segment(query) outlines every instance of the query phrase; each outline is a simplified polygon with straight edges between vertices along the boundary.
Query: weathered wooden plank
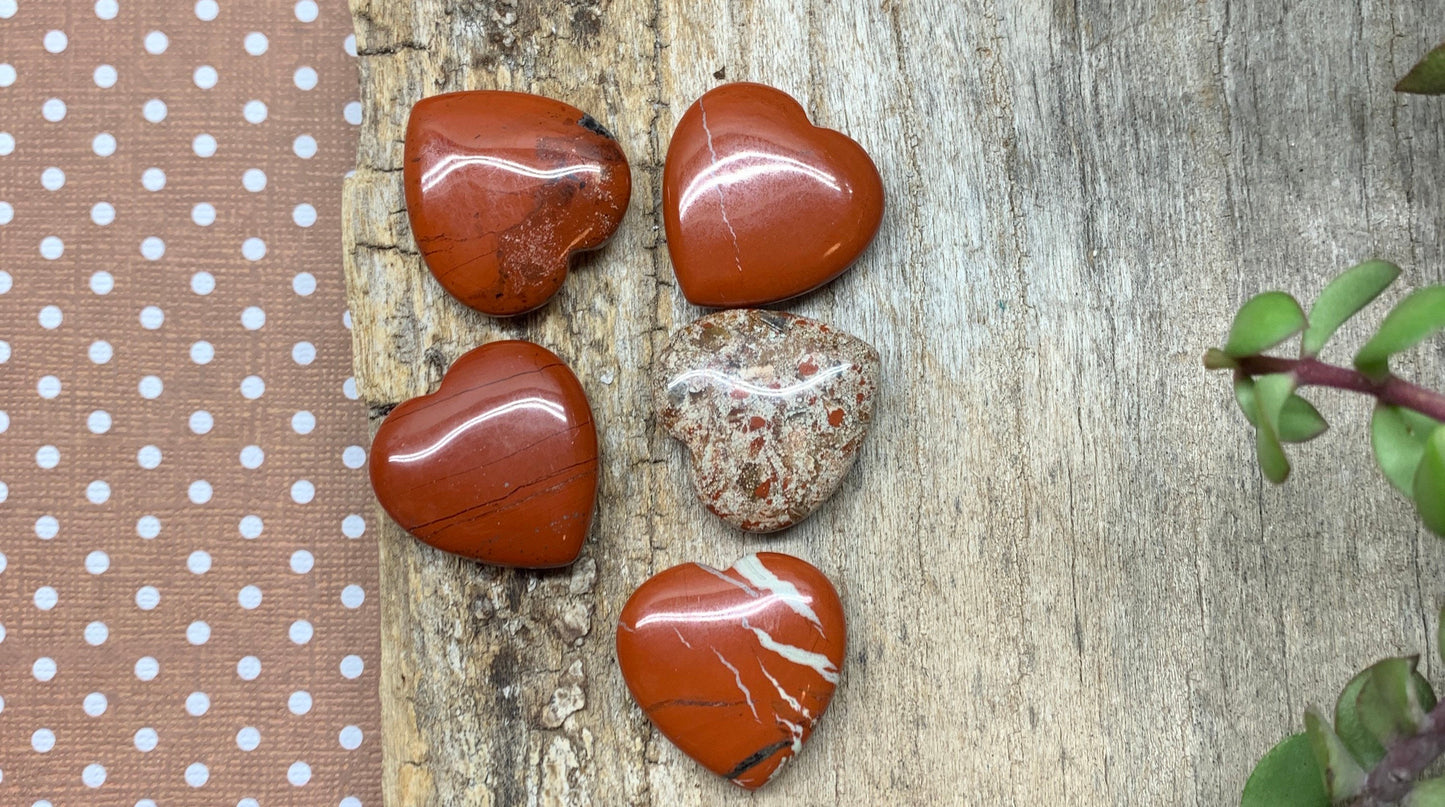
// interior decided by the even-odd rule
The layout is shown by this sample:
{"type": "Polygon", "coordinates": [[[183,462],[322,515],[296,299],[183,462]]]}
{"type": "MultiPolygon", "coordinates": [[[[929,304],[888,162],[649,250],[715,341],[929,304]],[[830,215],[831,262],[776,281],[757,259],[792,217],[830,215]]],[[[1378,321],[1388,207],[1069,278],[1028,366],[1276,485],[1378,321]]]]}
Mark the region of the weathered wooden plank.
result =
{"type": "MultiPolygon", "coordinates": [[[[1441,33],[1427,2],[1195,3],[1012,0],[735,0],[731,2],[507,0],[355,0],[366,115],[357,175],[347,187],[347,256],[361,393],[379,409],[431,389],[454,357],[491,338],[525,337],[553,348],[576,368],[596,410],[606,457],[600,511],[584,559],[570,572],[504,573],[442,557],[382,528],[388,804],[714,804],[731,794],[653,733],[628,699],[613,662],[612,627],[626,595],[652,571],[690,560],[722,565],[763,546],[805,556],[836,579],[850,617],[850,662],[834,704],[807,751],[755,800],[766,803],[1230,804],[1257,756],[1371,658],[1425,648],[1441,594],[1445,552],[1369,467],[1363,403],[1320,396],[1337,429],[1295,453],[1297,477],[1281,491],[1261,483],[1224,379],[1205,376],[1198,355],[1222,337],[1234,308],[1254,291],[1280,286],[1308,299],[1334,271],[1371,254],[1397,260],[1416,284],[1444,278],[1445,105],[1391,94],[1389,86],[1441,33]],[[672,330],[699,314],[676,291],[659,229],[660,165],[672,127],[689,102],[724,78],[768,82],[795,94],[819,124],[848,131],[875,155],[892,201],[877,243],[845,278],[787,308],[834,323],[878,346],[886,369],[875,432],[843,490],[810,521],[774,539],[742,538],[692,501],[681,450],[654,429],[646,389],[649,360],[672,330]],[[593,113],[618,135],[634,165],[633,207],[615,242],[577,268],[554,303],[518,321],[486,320],[448,299],[420,266],[401,211],[400,152],[408,104],[427,93],[482,86],[557,96],[593,113]]],[[[1445,352],[1435,346],[1405,365],[1418,379],[1445,383],[1445,352]]]]}

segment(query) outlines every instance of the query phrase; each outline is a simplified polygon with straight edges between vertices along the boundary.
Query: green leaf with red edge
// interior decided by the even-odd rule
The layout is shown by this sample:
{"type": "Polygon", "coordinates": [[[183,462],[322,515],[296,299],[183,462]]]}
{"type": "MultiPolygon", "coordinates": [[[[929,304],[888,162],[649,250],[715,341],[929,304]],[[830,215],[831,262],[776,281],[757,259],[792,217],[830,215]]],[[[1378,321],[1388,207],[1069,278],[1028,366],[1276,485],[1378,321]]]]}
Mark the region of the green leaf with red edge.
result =
{"type": "MultiPolygon", "coordinates": [[[[1334,714],[1334,727],[1336,733],[1355,758],[1367,769],[1375,767],[1385,757],[1386,749],[1376,736],[1367,729],[1360,716],[1358,702],[1361,690],[1376,672],[1373,666],[1356,675],[1343,689],[1337,701],[1334,714]]],[[[1428,681],[1418,671],[1414,671],[1412,678],[1418,700],[1427,711],[1434,708],[1435,696],[1428,681]]]]}
{"type": "Polygon", "coordinates": [[[1324,775],[1327,793],[1333,802],[1337,803],[1355,797],[1364,789],[1367,774],[1333,730],[1329,722],[1311,708],[1305,715],[1306,731],[1317,764],[1324,775]]]}
{"type": "Polygon", "coordinates": [[[1356,368],[1374,380],[1382,380],[1389,375],[1389,360],[1391,356],[1411,348],[1445,328],[1445,286],[1431,286],[1416,291],[1400,302],[1386,317],[1376,334],[1356,355],[1354,361],[1356,368]]]}
{"type": "Polygon", "coordinates": [[[1441,44],[1425,55],[1395,86],[1396,92],[1431,95],[1445,94],[1445,44],[1441,44]]]}
{"type": "Polygon", "coordinates": [[[1285,292],[1271,291],[1255,296],[1244,304],[1237,313],[1233,323],[1223,353],[1233,357],[1244,357],[1258,354],[1285,341],[1304,330],[1308,324],[1305,314],[1296,300],[1285,292]]]}
{"type": "Polygon", "coordinates": [[[1241,798],[1240,807],[1330,807],[1331,801],[1325,787],[1324,774],[1317,763],[1308,737],[1303,732],[1286,738],[1269,751],[1256,766],[1245,786],[1241,798]]]}
{"type": "Polygon", "coordinates": [[[1445,537],[1445,426],[1440,426],[1432,432],[1425,446],[1422,458],[1416,470],[1413,485],[1413,494],[1419,514],[1426,527],[1438,535],[1445,537]]]}
{"type": "Polygon", "coordinates": [[[1416,472],[1424,455],[1425,447],[1431,433],[1442,425],[1438,422],[1412,410],[1385,404],[1378,404],[1374,410],[1371,423],[1371,443],[1377,463],[1389,481],[1403,494],[1413,498],[1416,472]]]}
{"type": "Polygon", "coordinates": [[[1303,354],[1310,357],[1317,356],[1338,328],[1374,300],[1397,279],[1401,271],[1395,264],[1381,260],[1371,260],[1353,267],[1331,281],[1320,294],[1309,313],[1309,324],[1302,338],[1301,349],[1303,354]]]}
{"type": "Polygon", "coordinates": [[[1435,696],[1426,683],[1423,689],[1417,681],[1418,657],[1402,657],[1382,660],[1367,670],[1367,676],[1355,700],[1358,718],[1364,729],[1382,745],[1387,747],[1400,739],[1412,736],[1418,732],[1428,711],[1435,706],[1435,696]]]}

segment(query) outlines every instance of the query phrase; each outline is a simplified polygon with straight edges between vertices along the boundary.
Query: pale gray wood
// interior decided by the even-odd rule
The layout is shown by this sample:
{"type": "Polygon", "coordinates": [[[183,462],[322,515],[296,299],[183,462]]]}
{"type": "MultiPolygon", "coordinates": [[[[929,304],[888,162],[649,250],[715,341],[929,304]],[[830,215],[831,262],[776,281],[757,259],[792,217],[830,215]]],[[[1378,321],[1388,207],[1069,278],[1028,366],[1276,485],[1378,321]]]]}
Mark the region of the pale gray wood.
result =
{"type": "MultiPolygon", "coordinates": [[[[384,623],[383,693],[388,804],[715,804],[737,796],[654,734],[628,698],[613,661],[613,625],[625,597],[652,572],[686,560],[724,566],[748,551],[775,549],[807,557],[836,580],[850,617],[850,660],[833,706],[801,758],[753,801],[770,804],[1232,804],[1256,758],[1375,657],[1427,649],[1442,596],[1445,544],[1426,534],[1369,463],[1365,401],[1315,395],[1336,428],[1296,451],[1296,478],[1280,490],[1262,482],[1225,378],[1205,374],[1199,362],[1248,295],[1277,286],[1309,300],[1331,275],[1366,256],[1396,260],[1414,285],[1445,279],[1445,100],[1393,95],[1389,87],[1445,30],[1428,0],[1156,3],[1107,0],[736,0],[693,4],[676,0],[355,0],[366,115],[357,175],[347,186],[347,257],[361,393],[377,410],[433,388],[449,362],[470,347],[505,335],[552,347],[578,370],[600,421],[606,463],[596,528],[574,570],[537,574],[493,571],[426,551],[388,524],[381,532],[384,623]],[[877,345],[886,369],[876,428],[844,489],[811,520],[777,538],[741,537],[693,502],[680,448],[655,429],[646,394],[648,364],[670,332],[699,314],[676,291],[660,230],[660,166],[673,125],[717,75],[772,84],[795,94],[819,124],[847,131],[875,156],[891,199],[879,239],[849,275],[787,308],[837,325],[877,345]],[[400,188],[401,142],[409,103],[438,91],[494,86],[558,96],[591,112],[620,137],[634,168],[634,203],[615,242],[581,264],[549,307],[516,321],[487,320],[451,301],[423,270],[406,227],[400,188]]],[[[1445,350],[1435,344],[1401,365],[1423,383],[1445,385],[1445,350]]],[[[1351,325],[1327,356],[1344,361],[1365,330],[1351,325]]]]}

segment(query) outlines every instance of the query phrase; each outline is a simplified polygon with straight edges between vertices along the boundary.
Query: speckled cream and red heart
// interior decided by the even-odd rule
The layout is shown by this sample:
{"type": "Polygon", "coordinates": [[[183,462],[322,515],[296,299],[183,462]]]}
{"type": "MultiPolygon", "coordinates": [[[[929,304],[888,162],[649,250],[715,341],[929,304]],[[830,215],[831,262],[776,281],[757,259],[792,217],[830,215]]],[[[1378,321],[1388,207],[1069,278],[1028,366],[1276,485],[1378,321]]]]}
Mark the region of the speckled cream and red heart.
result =
{"type": "Polygon", "coordinates": [[[369,460],[372,486],[382,506],[397,523],[420,540],[443,550],[502,566],[545,568],[566,565],[576,559],[591,524],[598,482],[598,444],[590,407],[577,377],[552,352],[530,342],[504,341],[484,345],[456,359],[436,393],[406,401],[391,411],[376,433],[369,460]]]}
{"type": "Polygon", "coordinates": [[[621,612],[617,634],[618,659],[626,684],[644,713],[671,742],[710,770],[749,790],[769,782],[802,747],[832,698],[846,654],[846,629],[843,609],[835,588],[819,570],[797,558],[772,552],[745,556],[725,572],[697,564],[683,564],[659,573],[637,589],[621,612]]]}

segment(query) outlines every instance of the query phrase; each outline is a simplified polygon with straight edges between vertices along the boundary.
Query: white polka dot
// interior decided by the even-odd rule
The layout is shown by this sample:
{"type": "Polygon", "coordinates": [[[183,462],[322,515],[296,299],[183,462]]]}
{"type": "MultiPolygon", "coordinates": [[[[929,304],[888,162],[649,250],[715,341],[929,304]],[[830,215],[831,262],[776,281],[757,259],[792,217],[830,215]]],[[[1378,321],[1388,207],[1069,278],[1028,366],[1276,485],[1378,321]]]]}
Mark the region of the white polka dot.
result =
{"type": "Polygon", "coordinates": [[[97,692],[92,692],[85,697],[83,701],[83,710],[88,716],[97,717],[103,714],[106,710],[108,706],[108,700],[104,694],[97,692]]]}
{"type": "Polygon", "coordinates": [[[95,12],[97,17],[104,20],[110,20],[116,17],[119,9],[117,0],[98,0],[95,4],[95,12]]]}
{"type": "Polygon", "coordinates": [[[197,410],[190,415],[188,423],[189,428],[194,434],[201,435],[207,434],[212,430],[214,423],[213,417],[206,410],[197,410]]]}
{"type": "Polygon", "coordinates": [[[53,305],[49,305],[42,308],[38,315],[39,324],[44,328],[48,330],[52,330],[60,326],[63,320],[63,313],[59,307],[53,305]]]}
{"type": "Polygon", "coordinates": [[[8,87],[14,84],[17,77],[17,73],[13,65],[6,63],[0,63],[0,87],[8,87]]]}
{"type": "Polygon", "coordinates": [[[0,201],[0,225],[7,225],[14,219],[14,209],[11,203],[0,201]]]}
{"type": "Polygon", "coordinates": [[[251,585],[247,585],[238,592],[238,603],[244,610],[253,610],[261,605],[263,598],[263,592],[257,586],[251,585]]]}
{"type": "Polygon", "coordinates": [[[146,52],[153,55],[157,55],[165,52],[169,45],[169,38],[163,31],[156,30],[148,33],[145,38],[144,43],[144,48],[146,52]]]}
{"type": "Polygon", "coordinates": [[[198,0],[195,5],[195,14],[197,18],[203,21],[210,21],[216,19],[219,9],[216,0],[198,0]]]}
{"type": "Polygon", "coordinates": [[[354,57],[357,56],[356,39],[354,33],[346,36],[343,43],[344,51],[349,55],[354,57]]]}
{"type": "Polygon", "coordinates": [[[48,611],[54,608],[58,601],[58,593],[53,587],[47,586],[41,586],[34,592],[33,599],[36,608],[43,611],[48,611]]]}
{"type": "Polygon", "coordinates": [[[314,567],[314,557],[311,552],[304,550],[298,550],[292,554],[290,561],[290,567],[292,572],[298,574],[308,574],[314,567]]]}
{"type": "Polygon", "coordinates": [[[92,646],[98,646],[103,644],[108,640],[109,634],[108,626],[104,623],[99,621],[95,621],[88,624],[84,631],[84,639],[86,643],[92,646]]]}
{"type": "Polygon", "coordinates": [[[344,118],[349,124],[356,125],[360,125],[362,121],[362,104],[358,101],[353,101],[346,104],[344,108],[344,118]]]}
{"type": "Polygon", "coordinates": [[[256,749],[260,745],[260,731],[253,727],[245,727],[238,732],[236,738],[236,743],[240,750],[248,752],[256,749]]]}
{"type": "Polygon", "coordinates": [[[344,449],[342,455],[343,464],[348,468],[353,469],[359,469],[365,464],[366,458],[366,453],[365,449],[358,445],[352,445],[344,449]]]}
{"type": "Polygon", "coordinates": [[[315,292],[317,283],[315,276],[307,272],[301,272],[293,277],[293,291],[300,296],[309,296],[315,292]]]}
{"type": "Polygon", "coordinates": [[[154,123],[158,123],[164,120],[168,111],[166,103],[160,99],[149,99],[143,106],[143,117],[149,122],[154,123]]]}
{"type": "Polygon", "coordinates": [[[45,657],[41,657],[36,660],[32,666],[32,674],[37,681],[43,682],[47,682],[53,679],[58,671],[56,663],[53,658],[45,657]]]}
{"type": "Polygon", "coordinates": [[[256,799],[247,797],[249,798],[244,798],[237,802],[236,807],[260,807],[259,803],[256,799]]]}
{"type": "Polygon", "coordinates": [[[93,763],[88,765],[83,769],[82,776],[82,782],[88,787],[93,789],[101,787],[104,783],[106,779],[106,769],[99,764],[93,763]]]}
{"type": "Polygon", "coordinates": [[[137,463],[143,468],[149,470],[158,467],[162,460],[162,454],[159,448],[154,445],[145,445],[137,453],[137,463]]]}
{"type": "Polygon", "coordinates": [[[291,423],[292,428],[296,433],[304,435],[311,433],[314,429],[316,424],[314,415],[308,411],[299,411],[293,417],[291,423]]]}
{"type": "Polygon", "coordinates": [[[254,306],[250,306],[243,310],[241,317],[241,321],[244,328],[248,330],[257,330],[263,327],[267,317],[261,308],[254,306]]]}
{"type": "Polygon", "coordinates": [[[304,786],[310,781],[312,774],[310,766],[306,763],[302,761],[297,761],[290,766],[287,774],[287,778],[290,783],[295,786],[304,786]]]}
{"type": "Polygon", "coordinates": [[[108,501],[111,495],[111,490],[109,484],[102,480],[93,480],[87,487],[86,494],[88,501],[94,504],[103,504],[108,501]]]}
{"type": "Polygon", "coordinates": [[[104,574],[110,567],[110,558],[106,552],[99,550],[95,550],[88,554],[85,560],[85,567],[87,572],[93,575],[97,575],[104,574]]]}
{"type": "Polygon", "coordinates": [[[265,121],[268,116],[268,112],[266,104],[258,100],[250,100],[243,106],[243,116],[248,123],[255,124],[259,124],[265,121]]]}
{"type": "Polygon", "coordinates": [[[264,190],[267,185],[267,178],[265,173],[259,169],[252,168],[246,170],[243,174],[243,185],[247,191],[254,192],[259,192],[264,190]]]}
{"type": "Polygon", "coordinates": [[[65,185],[66,180],[66,176],[63,170],[57,167],[49,167],[43,170],[41,177],[41,183],[44,188],[49,191],[57,191],[65,185]]]}
{"type": "Polygon", "coordinates": [[[298,620],[292,623],[288,631],[288,635],[290,639],[294,644],[301,645],[307,644],[313,637],[314,633],[313,627],[309,621],[303,620],[298,620]]]}
{"type": "Polygon", "coordinates": [[[166,184],[166,173],[161,169],[154,166],[143,171],[141,178],[141,183],[146,190],[153,192],[157,192],[163,189],[166,184]]]}
{"type": "Polygon", "coordinates": [[[265,454],[261,447],[256,445],[250,445],[243,447],[240,453],[240,463],[244,468],[253,470],[260,467],[264,463],[265,454]]]}
{"type": "Polygon", "coordinates": [[[188,627],[186,633],[187,642],[194,646],[204,645],[208,642],[211,636],[211,628],[205,621],[194,621],[188,627]]]}
{"type": "Polygon", "coordinates": [[[155,801],[151,799],[142,799],[137,801],[134,807],[158,807],[155,801]]]}
{"type": "Polygon", "coordinates": [[[139,322],[144,329],[151,330],[159,329],[164,323],[165,315],[162,309],[157,306],[151,305],[143,308],[139,315],[139,322]]]}
{"type": "Polygon", "coordinates": [[[0,269],[0,294],[4,294],[9,292],[13,286],[13,279],[9,272],[0,269]]]}
{"type": "Polygon", "coordinates": [[[15,148],[15,140],[13,135],[8,132],[0,132],[0,156],[7,156],[13,153],[15,148]]]}
{"type": "Polygon", "coordinates": [[[140,538],[147,540],[153,539],[159,535],[161,527],[159,519],[151,514],[138,519],[136,528],[137,534],[140,538]]]}
{"type": "Polygon", "coordinates": [[[209,771],[206,765],[197,761],[188,766],[185,771],[184,777],[187,784],[193,788],[199,788],[204,786],[209,780],[209,771]]]}
{"type": "MultiPolygon", "coordinates": [[[[8,363],[12,350],[10,344],[4,340],[0,340],[0,364],[8,363]]],[[[0,432],[4,432],[4,429],[0,427],[0,432]]]]}
{"type": "Polygon", "coordinates": [[[308,713],[312,708],[313,704],[313,700],[309,693],[304,691],[297,691],[290,694],[288,701],[288,710],[295,715],[303,715],[308,713]]]}
{"type": "MultiPolygon", "coordinates": [[[[91,208],[91,218],[94,223],[100,226],[107,226],[115,220],[115,208],[108,202],[98,202],[91,208]]],[[[97,294],[107,294],[113,287],[113,278],[109,272],[100,271],[93,274],[91,280],[91,289],[97,294]],[[97,280],[103,281],[98,285],[97,280]]]]}
{"type": "Polygon", "coordinates": [[[147,400],[153,400],[159,397],[163,391],[163,382],[159,377],[152,375],[147,375],[140,380],[137,387],[140,395],[147,400]]]}
{"type": "Polygon", "coordinates": [[[197,204],[193,207],[191,217],[194,223],[200,226],[210,226],[216,220],[216,213],[215,209],[211,204],[202,202],[197,204]]]}
{"type": "Polygon", "coordinates": [[[54,748],[56,740],[53,731],[43,728],[35,731],[31,737],[31,745],[34,750],[39,753],[47,753],[54,748]]]}
{"type": "Polygon", "coordinates": [[[345,536],[350,539],[355,539],[361,537],[364,533],[366,524],[364,518],[357,514],[350,514],[343,519],[342,526],[342,531],[345,536]]]}
{"type": "Polygon", "coordinates": [[[105,364],[109,362],[113,355],[113,348],[109,343],[103,340],[98,340],[90,345],[88,351],[88,355],[93,364],[105,364]]]}
{"type": "Polygon", "coordinates": [[[298,89],[305,91],[309,91],[315,88],[318,83],[318,75],[315,69],[308,66],[304,66],[297,69],[294,74],[293,80],[298,89]]]}
{"type": "Polygon", "coordinates": [[[267,37],[263,34],[259,32],[253,32],[246,35],[244,42],[245,49],[250,55],[257,56],[264,54],[267,51],[269,44],[267,37]]]}
{"type": "Polygon", "coordinates": [[[254,261],[258,261],[265,257],[267,253],[267,247],[265,241],[256,237],[251,237],[244,241],[242,247],[242,254],[247,260],[254,261]]]}
{"type": "Polygon", "coordinates": [[[249,681],[254,680],[258,677],[262,669],[260,660],[255,656],[245,656],[237,663],[237,675],[243,680],[249,681]]]}
{"type": "Polygon", "coordinates": [[[315,209],[311,204],[303,203],[296,206],[293,210],[293,221],[296,225],[304,228],[308,228],[314,225],[317,219],[317,213],[315,209]]]}
{"type": "Polygon", "coordinates": [[[37,384],[37,393],[44,399],[53,399],[59,395],[62,389],[62,384],[58,377],[52,375],[48,375],[41,378],[37,384]]]}
{"type": "Polygon", "coordinates": [[[318,149],[317,141],[310,135],[303,134],[297,137],[293,143],[293,152],[299,157],[303,159],[310,159],[317,153],[318,149]]]}
{"type": "Polygon", "coordinates": [[[90,432],[94,434],[103,434],[108,432],[112,425],[112,419],[108,412],[101,410],[96,410],[91,412],[87,419],[87,427],[90,432]]]}
{"type": "Polygon", "coordinates": [[[68,37],[63,31],[57,30],[51,30],[44,35],[43,42],[44,49],[53,54],[57,54],[62,52],[68,47],[68,37]]]}
{"type": "Polygon", "coordinates": [[[254,400],[261,397],[264,393],[265,389],[265,383],[259,376],[251,375],[243,379],[240,388],[242,396],[250,400],[254,400]]]}
{"type": "Polygon", "coordinates": [[[296,3],[294,12],[297,19],[304,23],[309,23],[316,20],[319,12],[317,4],[314,0],[300,0],[296,3]]]}
{"type": "Polygon", "coordinates": [[[362,802],[357,798],[353,796],[349,796],[344,798],[343,798],[338,807],[363,807],[362,802]]]}
{"type": "Polygon", "coordinates": [[[51,540],[58,534],[59,526],[58,520],[54,516],[46,515],[37,519],[34,526],[34,531],[37,537],[43,540],[51,540]]]}
{"type": "Polygon", "coordinates": [[[149,752],[155,749],[158,744],[158,734],[154,728],[146,727],[137,731],[134,737],[134,744],[137,750],[144,752],[149,752]]]}
{"type": "Polygon", "coordinates": [[[197,575],[203,575],[210,571],[212,564],[212,558],[210,554],[203,550],[195,550],[187,557],[187,567],[190,572],[197,575]]]}
{"type": "Polygon", "coordinates": [[[112,134],[103,132],[96,135],[92,141],[92,147],[93,151],[97,156],[108,157],[114,154],[117,148],[117,143],[116,139],[112,134]]]}
{"type": "Polygon", "coordinates": [[[200,365],[205,365],[210,363],[214,357],[214,348],[212,344],[204,340],[193,343],[190,348],[190,357],[193,363],[200,365]]]}
{"type": "Polygon", "coordinates": [[[134,667],[135,676],[142,681],[150,681],[155,679],[158,675],[160,668],[159,662],[153,657],[146,656],[139,659],[136,663],[134,667]]]}
{"type": "Polygon", "coordinates": [[[264,527],[262,519],[254,515],[247,515],[241,519],[239,526],[239,530],[242,537],[249,540],[257,538],[262,534],[264,527]]]}
{"type": "Polygon", "coordinates": [[[44,445],[37,450],[36,457],[36,462],[37,466],[43,469],[51,469],[57,466],[60,460],[60,452],[54,445],[44,445]]]}
{"type": "Polygon", "coordinates": [[[291,488],[291,497],[293,501],[299,504],[306,504],[311,502],[315,496],[315,487],[310,481],[302,479],[295,482],[291,488]]]}
{"type": "Polygon", "coordinates": [[[153,586],[144,586],[137,590],[135,597],[135,602],[140,609],[148,611],[155,609],[158,605],[160,600],[160,592],[153,586]]]}
{"type": "Polygon", "coordinates": [[[203,296],[208,295],[215,289],[215,278],[211,273],[202,271],[194,274],[191,279],[191,289],[193,293],[203,296]]]}
{"type": "Polygon", "coordinates": [[[188,492],[188,497],[193,504],[205,504],[211,500],[213,493],[212,487],[206,480],[196,480],[189,485],[188,492]]]}
{"type": "Polygon", "coordinates": [[[186,700],[186,711],[192,716],[203,716],[209,709],[211,704],[207,693],[197,691],[190,694],[186,700]]]}
{"type": "Polygon", "coordinates": [[[65,118],[67,110],[66,104],[61,99],[55,98],[50,98],[43,103],[42,108],[42,115],[44,119],[50,122],[59,122],[65,118]]]}
{"type": "Polygon", "coordinates": [[[194,153],[198,156],[204,158],[208,158],[215,155],[217,148],[217,142],[213,135],[203,133],[195,136],[192,145],[194,153]]]}
{"type": "Polygon", "coordinates": [[[312,343],[302,341],[293,346],[292,355],[293,360],[296,364],[304,366],[312,364],[316,357],[316,348],[312,343]]]}
{"type": "Polygon", "coordinates": [[[93,80],[96,85],[104,90],[113,87],[116,83],[118,79],[118,71],[113,65],[107,64],[102,64],[97,66],[93,72],[93,80]]]}
{"type": "Polygon", "coordinates": [[[208,65],[202,65],[195,68],[193,75],[193,81],[198,88],[205,89],[210,89],[215,87],[218,82],[218,73],[215,67],[208,65]]]}
{"type": "Polygon", "coordinates": [[[347,750],[355,750],[361,746],[363,739],[363,734],[360,728],[354,725],[348,725],[343,728],[339,735],[339,742],[342,747],[347,750]]]}

